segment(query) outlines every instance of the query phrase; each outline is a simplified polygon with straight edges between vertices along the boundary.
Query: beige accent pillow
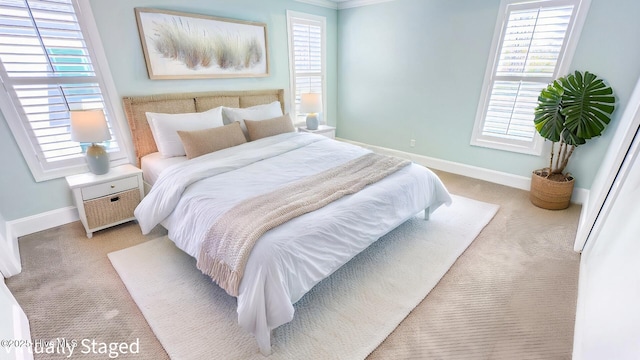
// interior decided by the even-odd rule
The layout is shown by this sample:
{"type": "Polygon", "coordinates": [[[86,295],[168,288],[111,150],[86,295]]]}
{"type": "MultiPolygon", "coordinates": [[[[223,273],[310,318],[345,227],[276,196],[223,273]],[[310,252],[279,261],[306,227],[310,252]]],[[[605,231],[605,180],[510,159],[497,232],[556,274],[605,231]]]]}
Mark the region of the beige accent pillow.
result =
{"type": "Polygon", "coordinates": [[[246,126],[248,131],[249,139],[251,141],[288,132],[294,132],[295,129],[289,114],[284,114],[286,115],[266,120],[260,120],[256,121],[250,120],[244,120],[246,126]]]}
{"type": "Polygon", "coordinates": [[[245,143],[246,139],[238,122],[219,127],[193,131],[177,131],[185,150],[187,158],[190,159],[206,154],[245,143]]]}
{"type": "Polygon", "coordinates": [[[207,129],[224,125],[221,106],[204,112],[196,113],[170,114],[145,112],[154,139],[157,147],[162,156],[166,158],[185,155],[185,151],[176,131],[193,131],[207,129]]]}
{"type": "Polygon", "coordinates": [[[233,108],[223,107],[222,112],[223,120],[225,124],[228,124],[235,121],[239,122],[244,133],[247,137],[249,139],[246,127],[245,120],[263,120],[275,118],[283,115],[282,107],[279,101],[274,101],[268,104],[257,105],[245,108],[233,108]]]}

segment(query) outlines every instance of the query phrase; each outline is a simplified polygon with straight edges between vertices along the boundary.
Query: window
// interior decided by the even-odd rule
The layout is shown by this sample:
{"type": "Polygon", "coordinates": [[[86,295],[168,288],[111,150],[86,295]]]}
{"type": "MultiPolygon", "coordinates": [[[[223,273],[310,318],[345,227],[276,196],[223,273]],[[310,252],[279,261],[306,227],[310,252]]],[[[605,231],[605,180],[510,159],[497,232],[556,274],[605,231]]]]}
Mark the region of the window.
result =
{"type": "Polygon", "coordinates": [[[299,114],[300,96],[303,93],[313,92],[322,94],[323,104],[326,109],[326,88],[325,84],[326,74],[325,66],[326,60],[325,40],[326,36],[326,19],[323,17],[290,11],[287,11],[287,17],[290,61],[291,97],[292,111],[295,115],[294,123],[304,123],[306,114],[299,114]]]}
{"type": "MultiPolygon", "coordinates": [[[[108,121],[112,138],[103,144],[109,153],[112,162],[126,162],[126,151],[119,141],[122,137],[115,120],[115,116],[105,91],[106,87],[99,69],[107,69],[106,65],[101,66],[90,44],[87,28],[82,26],[81,19],[77,18],[79,2],[74,0],[0,0],[0,76],[4,86],[0,91],[0,106],[36,181],[42,181],[83,171],[86,167],[83,150],[87,145],[71,141],[69,110],[93,109],[98,108],[103,109],[108,121]]],[[[92,24],[93,19],[88,5],[82,12],[87,18],[87,25],[92,24]]]]}
{"type": "Polygon", "coordinates": [[[535,131],[533,120],[539,92],[556,78],[568,72],[568,67],[570,63],[588,7],[588,0],[562,0],[526,1],[503,0],[501,6],[492,46],[493,51],[488,64],[472,137],[471,144],[481,146],[538,155],[542,152],[543,139],[535,131]]]}

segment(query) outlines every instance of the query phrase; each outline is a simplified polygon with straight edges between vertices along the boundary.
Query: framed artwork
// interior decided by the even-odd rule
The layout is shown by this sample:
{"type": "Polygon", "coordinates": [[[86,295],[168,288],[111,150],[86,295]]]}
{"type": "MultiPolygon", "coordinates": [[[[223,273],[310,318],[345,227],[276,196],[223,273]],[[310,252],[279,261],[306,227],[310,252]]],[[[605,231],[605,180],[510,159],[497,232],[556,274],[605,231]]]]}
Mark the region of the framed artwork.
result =
{"type": "Polygon", "coordinates": [[[263,77],[269,75],[268,51],[266,24],[194,14],[146,8],[135,8],[136,19],[149,77],[151,79],[183,79],[249,77],[263,77]]]}

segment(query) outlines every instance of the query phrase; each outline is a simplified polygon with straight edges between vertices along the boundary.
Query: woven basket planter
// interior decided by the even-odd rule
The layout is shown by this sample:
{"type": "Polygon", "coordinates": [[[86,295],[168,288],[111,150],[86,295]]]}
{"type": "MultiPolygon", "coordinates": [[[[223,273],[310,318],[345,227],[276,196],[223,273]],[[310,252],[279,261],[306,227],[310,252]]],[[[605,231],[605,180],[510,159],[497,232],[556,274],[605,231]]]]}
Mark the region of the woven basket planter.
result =
{"type": "Polygon", "coordinates": [[[569,206],[574,186],[574,178],[569,176],[566,181],[558,181],[547,179],[548,173],[545,169],[537,170],[532,173],[530,192],[530,201],[536,206],[544,209],[553,210],[558,210],[565,209],[569,206]]]}

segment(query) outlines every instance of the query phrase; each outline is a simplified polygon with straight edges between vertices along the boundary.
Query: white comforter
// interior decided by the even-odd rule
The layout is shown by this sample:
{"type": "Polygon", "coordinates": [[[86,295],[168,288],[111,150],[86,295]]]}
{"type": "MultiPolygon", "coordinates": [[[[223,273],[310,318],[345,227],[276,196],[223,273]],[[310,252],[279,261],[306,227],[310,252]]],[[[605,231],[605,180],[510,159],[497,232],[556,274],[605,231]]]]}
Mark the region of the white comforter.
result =
{"type": "MultiPolygon", "coordinates": [[[[238,322],[245,329],[255,335],[261,351],[267,355],[270,350],[270,330],[292,320],[294,312],[293,304],[315,285],[383,235],[427,207],[432,211],[440,205],[451,201],[449,194],[435,174],[421,166],[413,164],[352,195],[344,197],[312,213],[303,215],[269,231],[258,241],[250,255],[239,290],[238,301],[238,322]]],[[[359,147],[308,133],[287,133],[263,139],[202,156],[168,168],[160,176],[150,192],[135,210],[135,214],[144,234],[160,223],[168,229],[170,237],[179,248],[196,258],[199,246],[207,231],[216,218],[242,200],[271,191],[281,186],[346,162],[370,151],[359,147]]]]}

